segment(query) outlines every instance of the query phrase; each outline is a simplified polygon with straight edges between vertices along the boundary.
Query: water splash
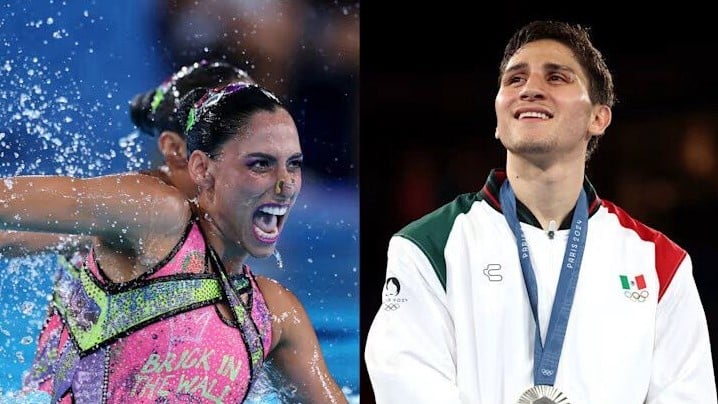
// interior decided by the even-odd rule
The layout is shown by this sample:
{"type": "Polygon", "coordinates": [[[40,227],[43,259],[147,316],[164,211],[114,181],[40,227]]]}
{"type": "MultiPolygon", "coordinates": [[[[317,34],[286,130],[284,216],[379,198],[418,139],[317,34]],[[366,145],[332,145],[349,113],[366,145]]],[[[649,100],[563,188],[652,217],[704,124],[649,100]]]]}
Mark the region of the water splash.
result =
{"type": "Polygon", "coordinates": [[[278,404],[292,402],[296,401],[296,389],[288,383],[281,382],[282,377],[280,373],[272,363],[270,359],[264,363],[256,379],[252,385],[244,402],[248,404],[278,404]]]}
{"type": "Polygon", "coordinates": [[[276,261],[278,269],[284,269],[284,265],[282,257],[280,253],[276,248],[273,253],[273,255],[276,261]]]}
{"type": "MultiPolygon", "coordinates": [[[[52,398],[48,393],[42,391],[16,392],[11,391],[0,394],[0,403],[7,404],[47,404],[51,402],[52,398]]],[[[1,389],[0,393],[2,393],[1,389]]]]}
{"type": "MultiPolygon", "coordinates": [[[[293,384],[289,383],[282,373],[273,363],[272,358],[265,361],[249,391],[244,404],[276,404],[302,402],[301,398],[298,394],[298,389],[293,384]]],[[[360,396],[349,387],[345,386],[341,389],[350,404],[358,404],[360,396]]]]}

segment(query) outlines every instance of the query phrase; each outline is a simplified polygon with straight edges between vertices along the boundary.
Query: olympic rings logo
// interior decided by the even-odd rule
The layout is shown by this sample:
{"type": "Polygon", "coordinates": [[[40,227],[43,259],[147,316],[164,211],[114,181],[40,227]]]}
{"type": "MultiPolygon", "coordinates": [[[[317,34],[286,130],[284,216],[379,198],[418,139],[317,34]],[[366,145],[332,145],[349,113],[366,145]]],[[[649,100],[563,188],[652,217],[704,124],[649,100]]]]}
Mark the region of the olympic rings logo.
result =
{"type": "Polygon", "coordinates": [[[553,373],[553,371],[549,369],[541,369],[541,373],[545,376],[551,376],[553,373]]]}
{"type": "Polygon", "coordinates": [[[635,302],[643,302],[648,298],[649,294],[648,290],[641,290],[640,292],[638,291],[624,291],[624,293],[625,297],[635,302]]]}
{"type": "Polygon", "coordinates": [[[399,304],[395,303],[387,303],[385,304],[384,305],[384,310],[388,311],[392,311],[397,310],[400,306],[399,304]]]}

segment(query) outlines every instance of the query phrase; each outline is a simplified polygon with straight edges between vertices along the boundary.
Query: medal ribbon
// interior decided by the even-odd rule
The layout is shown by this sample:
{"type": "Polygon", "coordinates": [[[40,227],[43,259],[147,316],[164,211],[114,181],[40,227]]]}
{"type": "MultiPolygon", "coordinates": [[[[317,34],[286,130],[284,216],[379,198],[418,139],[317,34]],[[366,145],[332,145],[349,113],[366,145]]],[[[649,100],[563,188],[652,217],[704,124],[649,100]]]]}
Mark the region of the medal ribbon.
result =
{"type": "Polygon", "coordinates": [[[507,178],[501,187],[500,198],[503,213],[516,239],[521,267],[536,326],[535,333],[534,360],[534,384],[539,385],[554,385],[556,373],[575,292],[582,258],[586,241],[588,214],[588,205],[586,191],[582,188],[573,214],[569,238],[567,242],[557,288],[549,322],[545,346],[541,340],[538,307],[537,284],[529,253],[528,244],[520,225],[516,210],[516,200],[515,195],[507,178]]]}

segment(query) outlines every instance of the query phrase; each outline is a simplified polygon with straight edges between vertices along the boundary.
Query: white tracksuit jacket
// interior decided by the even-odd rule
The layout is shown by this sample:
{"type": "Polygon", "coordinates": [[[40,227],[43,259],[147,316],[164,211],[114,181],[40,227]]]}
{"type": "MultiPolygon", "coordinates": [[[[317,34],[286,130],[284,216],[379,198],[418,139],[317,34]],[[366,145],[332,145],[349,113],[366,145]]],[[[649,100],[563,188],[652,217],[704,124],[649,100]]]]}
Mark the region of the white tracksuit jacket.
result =
{"type": "MultiPolygon", "coordinates": [[[[404,228],[390,240],[383,302],[371,326],[365,348],[365,359],[377,404],[463,403],[482,404],[513,404],[533,383],[533,350],[535,326],[518,257],[516,241],[500,209],[498,193],[506,173],[494,169],[480,193],[466,194],[404,228]]],[[[573,404],[716,404],[716,389],[706,317],[695,284],[689,255],[664,235],[640,223],[612,203],[599,199],[587,179],[584,184],[589,200],[589,219],[586,245],[555,384],[573,404]]],[[[518,215],[529,246],[538,287],[539,313],[542,341],[546,333],[567,239],[570,216],[551,240],[524,205],[517,201],[518,215]]]]}

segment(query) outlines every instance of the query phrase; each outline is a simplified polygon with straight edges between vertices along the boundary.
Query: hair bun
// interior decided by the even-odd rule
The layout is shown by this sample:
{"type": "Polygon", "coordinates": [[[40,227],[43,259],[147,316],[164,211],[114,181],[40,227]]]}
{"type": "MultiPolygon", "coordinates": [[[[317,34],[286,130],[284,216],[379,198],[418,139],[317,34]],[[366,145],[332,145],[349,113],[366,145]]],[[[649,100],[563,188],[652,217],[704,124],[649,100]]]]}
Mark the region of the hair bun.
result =
{"type": "Polygon", "coordinates": [[[144,93],[135,94],[130,103],[130,115],[132,123],[142,131],[150,135],[156,135],[154,126],[154,119],[151,106],[152,100],[157,89],[153,89],[144,93]]]}
{"type": "Polygon", "coordinates": [[[181,99],[195,88],[207,89],[225,85],[230,82],[240,81],[253,83],[254,82],[247,72],[225,61],[209,62],[204,60],[181,68],[156,88],[134,96],[130,104],[130,116],[132,121],[139,130],[152,136],[157,136],[164,131],[172,131],[184,136],[185,121],[189,108],[179,109],[181,99]]]}

